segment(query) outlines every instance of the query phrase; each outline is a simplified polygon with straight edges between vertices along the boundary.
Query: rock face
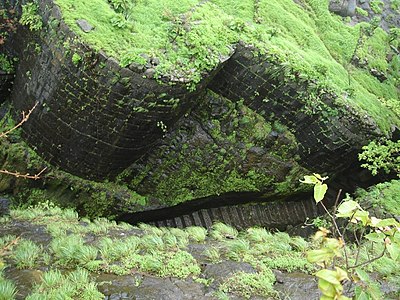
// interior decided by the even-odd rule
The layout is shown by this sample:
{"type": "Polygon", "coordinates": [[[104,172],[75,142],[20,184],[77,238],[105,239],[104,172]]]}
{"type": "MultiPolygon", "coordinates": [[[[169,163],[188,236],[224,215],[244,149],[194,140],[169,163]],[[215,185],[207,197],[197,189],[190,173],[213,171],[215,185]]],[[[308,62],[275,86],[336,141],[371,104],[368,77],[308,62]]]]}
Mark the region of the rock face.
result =
{"type": "Polygon", "coordinates": [[[341,16],[346,17],[350,16],[351,17],[355,15],[356,4],[356,0],[332,0],[334,1],[330,1],[329,9],[333,12],[338,14],[341,16]]]}
{"type": "Polygon", "coordinates": [[[165,128],[169,127],[192,107],[203,93],[203,81],[194,92],[189,92],[183,83],[161,83],[143,78],[143,74],[135,72],[127,68],[121,68],[116,60],[107,56],[102,52],[96,53],[82,44],[73,42],[76,37],[62,21],[59,9],[50,1],[41,1],[40,5],[46,13],[43,17],[44,21],[49,24],[48,30],[36,35],[23,27],[13,43],[28,46],[20,50],[21,58],[12,96],[15,107],[19,110],[26,110],[36,102],[41,103],[41,108],[36,111],[24,130],[27,138],[48,161],[74,174],[97,179],[116,174],[146,153],[163,136],[165,128]],[[34,49],[37,44],[40,49],[39,54],[34,49]]]}
{"type": "MultiPolygon", "coordinates": [[[[11,99],[17,112],[29,110],[36,102],[41,103],[24,127],[24,138],[49,162],[68,172],[86,178],[99,180],[113,178],[125,170],[123,181],[129,188],[148,197],[148,207],[157,208],[174,205],[191,200],[230,193],[249,193],[258,199],[283,198],[305,192],[298,179],[309,172],[342,173],[354,162],[361,147],[373,139],[390,135],[390,130],[384,131],[377,118],[347,101],[353,92],[353,85],[341,94],[318,82],[324,79],[307,77],[298,69],[292,67],[273,51],[259,51],[252,45],[242,42],[232,45],[231,56],[225,57],[195,85],[188,85],[184,78],[168,78],[156,75],[159,59],[143,55],[144,65],[133,63],[126,67],[121,67],[119,61],[100,50],[96,51],[75,34],[64,22],[60,8],[51,0],[44,0],[39,2],[39,11],[45,25],[41,32],[34,32],[21,25],[9,44],[20,59],[11,99]]],[[[355,1],[340,1],[340,15],[354,15],[355,1]]],[[[97,30],[88,20],[80,18],[76,22],[85,34],[97,30]]],[[[383,119],[392,123],[385,127],[400,125],[398,118],[388,111],[383,119]]],[[[326,74],[325,66],[315,65],[321,74],[326,74]]],[[[365,86],[355,85],[356,89],[365,90],[365,86]]]]}

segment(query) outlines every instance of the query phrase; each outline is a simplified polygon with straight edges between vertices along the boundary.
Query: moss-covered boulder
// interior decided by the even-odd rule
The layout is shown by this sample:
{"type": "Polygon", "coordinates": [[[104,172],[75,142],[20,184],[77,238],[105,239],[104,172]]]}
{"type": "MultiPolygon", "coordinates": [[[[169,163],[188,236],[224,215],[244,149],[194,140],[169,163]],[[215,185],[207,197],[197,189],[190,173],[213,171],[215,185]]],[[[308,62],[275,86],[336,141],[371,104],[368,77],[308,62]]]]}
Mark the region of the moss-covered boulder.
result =
{"type": "MultiPolygon", "coordinates": [[[[357,15],[351,20],[329,13],[329,1],[277,1],[193,1],[118,1],[44,0],[37,3],[23,4],[18,33],[9,40],[21,57],[11,98],[17,111],[30,109],[37,100],[40,104],[24,127],[25,138],[50,163],[81,177],[102,180],[116,177],[130,188],[146,196],[154,207],[164,207],[196,199],[230,193],[254,193],[260,198],[283,198],[304,192],[297,180],[303,175],[314,171],[333,175],[344,171],[355,162],[361,147],[373,139],[391,137],[392,133],[400,124],[400,119],[393,108],[399,104],[399,49],[398,28],[388,28],[397,22],[386,22],[383,30],[376,21],[358,23],[362,8],[355,9],[357,15]]],[[[398,6],[381,9],[398,18],[398,6]]]]}

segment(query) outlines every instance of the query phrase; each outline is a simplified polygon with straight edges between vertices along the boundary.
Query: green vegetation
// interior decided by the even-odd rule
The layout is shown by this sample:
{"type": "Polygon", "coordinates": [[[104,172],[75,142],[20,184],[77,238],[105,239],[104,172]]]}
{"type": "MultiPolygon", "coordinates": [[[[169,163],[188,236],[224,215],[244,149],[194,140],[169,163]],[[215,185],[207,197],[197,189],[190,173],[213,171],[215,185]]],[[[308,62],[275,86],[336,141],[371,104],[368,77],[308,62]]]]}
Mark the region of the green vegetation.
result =
{"type": "Polygon", "coordinates": [[[67,299],[97,300],[104,299],[104,295],[97,290],[97,285],[91,280],[87,271],[83,269],[77,269],[66,275],[62,274],[59,270],[51,270],[43,274],[42,281],[40,284],[36,284],[33,288],[33,293],[26,298],[28,300],[38,300],[67,299]]]}
{"type": "Polygon", "coordinates": [[[0,71],[2,71],[9,74],[14,72],[14,66],[12,60],[4,54],[2,52],[0,55],[0,71]]]}
{"type": "Polygon", "coordinates": [[[356,7],[356,13],[361,16],[367,17],[368,16],[368,12],[361,8],[360,7],[356,7]]]}
{"type": "MultiPolygon", "coordinates": [[[[390,123],[398,121],[389,110],[382,110],[379,98],[385,98],[389,93],[393,99],[397,97],[396,82],[391,76],[377,91],[369,89],[364,79],[373,81],[374,77],[368,73],[359,73],[358,69],[351,65],[355,50],[365,52],[368,68],[383,67],[383,61],[390,50],[386,33],[368,24],[359,24],[354,27],[346,26],[339,17],[329,14],[326,1],[305,0],[301,6],[289,0],[281,1],[259,1],[255,7],[252,1],[243,1],[240,5],[233,1],[220,1],[216,0],[202,3],[192,0],[181,1],[179,5],[172,1],[114,1],[96,0],[89,4],[84,1],[58,0],[65,20],[82,38],[98,50],[103,49],[110,55],[120,60],[122,65],[133,63],[145,64],[147,59],[155,57],[161,61],[156,67],[156,76],[166,76],[170,78],[183,78],[195,82],[199,81],[203,74],[213,69],[219,62],[221,57],[228,56],[232,51],[232,45],[241,40],[248,44],[255,45],[262,55],[287,69],[286,76],[291,77],[296,72],[300,74],[300,78],[318,79],[320,85],[333,90],[339,95],[337,103],[349,104],[367,112],[377,121],[383,131],[388,131],[390,123]],[[96,29],[88,33],[83,33],[75,22],[79,19],[86,19],[96,29]],[[372,32],[365,38],[369,43],[359,44],[359,40],[365,28],[372,32]],[[372,47],[385,47],[385,52],[368,51],[372,47]],[[379,41],[373,40],[379,35],[379,41]]],[[[372,1],[371,5],[381,9],[380,1],[372,1]]]]}
{"type": "Polygon", "coordinates": [[[78,66],[79,64],[80,61],[81,63],[82,58],[79,54],[75,53],[72,56],[72,61],[75,66],[78,66]]]}
{"type": "Polygon", "coordinates": [[[297,143],[294,134],[285,126],[277,122],[269,122],[262,116],[245,105],[243,99],[235,103],[208,90],[207,99],[199,111],[198,118],[200,122],[207,125],[205,129],[212,139],[201,140],[201,147],[192,145],[190,140],[194,138],[192,134],[183,130],[176,135],[180,139],[180,134],[187,135],[189,142],[183,144],[176,141],[174,136],[169,142],[177,147],[174,151],[158,150],[155,155],[162,158],[161,163],[150,163],[138,173],[128,186],[132,189],[142,192],[141,187],[146,186],[144,193],[150,191],[149,198],[154,196],[165,205],[172,205],[198,198],[230,192],[255,191],[263,191],[274,183],[268,192],[282,195],[305,191],[305,187],[298,182],[298,178],[307,171],[297,163],[298,159],[296,155],[297,143]],[[239,168],[254,156],[250,149],[254,147],[264,147],[267,140],[269,145],[269,153],[261,158],[262,166],[257,167],[239,168]],[[282,168],[281,161],[290,162],[293,167],[290,172],[282,168]],[[277,139],[271,138],[272,131],[278,133],[281,138],[277,139]],[[217,115],[213,112],[217,105],[222,113],[217,115]]]}
{"type": "Polygon", "coordinates": [[[19,21],[22,25],[28,26],[30,30],[35,31],[42,29],[43,25],[43,23],[41,17],[38,12],[38,5],[34,3],[27,3],[22,5],[22,13],[21,17],[19,21]]]}
{"type": "Polygon", "coordinates": [[[252,273],[239,272],[228,278],[227,281],[222,284],[219,289],[220,291],[234,293],[244,297],[244,298],[249,299],[255,295],[265,297],[277,296],[277,292],[273,290],[272,286],[275,281],[275,277],[272,271],[268,270],[261,273],[250,274],[252,273]]]}
{"type": "Polygon", "coordinates": [[[14,261],[15,261],[16,267],[21,269],[24,268],[33,268],[41,253],[42,253],[42,249],[33,242],[29,240],[21,240],[17,245],[13,251],[11,256],[14,261]]]}
{"type": "Polygon", "coordinates": [[[200,265],[204,262],[218,263],[225,260],[250,263],[255,268],[255,273],[240,273],[232,274],[225,283],[219,286],[220,293],[235,293],[249,298],[249,294],[271,296],[276,294],[271,287],[275,280],[271,269],[276,268],[283,270],[303,270],[307,272],[313,269],[298,262],[306,263],[304,251],[311,246],[300,237],[292,238],[284,233],[273,234],[261,228],[252,228],[245,232],[239,232],[232,227],[222,223],[215,223],[209,231],[199,227],[189,227],[185,229],[171,228],[159,228],[144,224],[134,227],[124,224],[118,224],[102,219],[97,219],[92,222],[86,219],[79,220],[77,213],[70,209],[61,209],[48,202],[29,208],[11,210],[11,217],[4,222],[9,227],[13,221],[43,225],[52,238],[49,244],[49,252],[41,250],[41,257],[26,254],[28,246],[36,251],[40,248],[30,241],[7,235],[0,240],[0,251],[7,245],[13,244],[6,256],[11,258],[9,266],[19,266],[32,269],[45,265],[52,265],[52,270],[43,274],[42,282],[35,285],[28,299],[37,299],[39,292],[45,293],[48,300],[62,293],[69,294],[81,289],[79,282],[88,284],[93,295],[98,295],[95,284],[88,279],[88,272],[102,272],[123,275],[136,273],[163,277],[192,278],[197,282],[207,284],[213,281],[214,277],[202,277],[200,265]],[[191,253],[189,245],[195,243],[208,244],[200,262],[191,253]],[[275,264],[271,262],[282,256],[286,262],[275,264]],[[82,278],[74,280],[75,276],[82,278]],[[69,270],[65,274],[62,270],[69,270]],[[27,261],[33,262],[28,265],[27,261]]]}
{"type": "Polygon", "coordinates": [[[377,175],[380,170],[383,170],[386,174],[393,171],[400,176],[400,156],[398,155],[400,151],[400,141],[395,142],[388,140],[384,141],[386,142],[381,143],[373,141],[368,145],[363,147],[363,152],[359,154],[359,159],[366,162],[360,166],[369,169],[373,175],[377,175]]]}
{"type": "MultiPolygon", "coordinates": [[[[125,224],[118,225],[104,219],[97,219],[92,222],[86,219],[80,220],[74,210],[63,210],[48,203],[44,203],[29,209],[14,209],[4,225],[9,226],[15,221],[43,225],[52,238],[48,253],[43,250],[40,257],[24,254],[28,247],[39,249],[33,242],[12,236],[0,237],[0,255],[6,258],[11,267],[17,267],[19,262],[26,262],[23,267],[33,269],[39,266],[51,265],[53,269],[43,274],[41,282],[35,284],[31,293],[27,299],[54,299],[63,293],[72,298],[78,293],[83,293],[80,299],[101,299],[95,283],[90,279],[90,272],[124,275],[143,274],[162,277],[191,278],[198,283],[208,285],[217,278],[204,276],[201,272],[201,264],[217,264],[229,260],[239,263],[249,263],[255,271],[249,273],[237,272],[230,275],[220,284],[216,286],[216,295],[222,299],[232,293],[248,299],[256,295],[264,297],[279,297],[273,287],[275,277],[271,270],[277,269],[288,272],[298,271],[312,274],[318,267],[314,265],[315,257],[322,259],[319,251],[324,251],[323,258],[336,256],[335,264],[344,263],[344,255],[340,249],[340,242],[336,243],[334,238],[327,238],[328,232],[321,229],[315,240],[309,241],[299,237],[292,237],[283,232],[272,233],[263,228],[250,228],[245,231],[239,231],[228,225],[216,222],[209,231],[198,227],[190,227],[186,229],[170,228],[159,228],[145,224],[135,227],[125,224]],[[202,255],[191,253],[195,243],[206,244],[205,250],[202,255]],[[27,261],[35,262],[28,266],[27,261]],[[86,291],[81,290],[83,286],[87,287],[86,291]],[[331,247],[329,251],[323,250],[327,247],[331,247]],[[41,293],[46,296],[38,298],[41,293]],[[7,248],[7,253],[1,250],[7,248]]],[[[369,284],[366,292],[378,294],[379,291],[365,272],[376,272],[384,278],[391,277],[395,283],[400,274],[392,260],[397,250],[374,240],[379,236],[368,234],[361,246],[348,244],[346,247],[349,264],[366,261],[384,251],[385,255],[362,268],[358,268],[356,273],[362,284],[369,284]]],[[[0,276],[0,289],[10,294],[15,294],[17,286],[9,280],[0,276]]],[[[363,221],[366,214],[356,212],[357,220],[363,221]]],[[[337,212],[343,215],[349,213],[340,205],[337,212]]],[[[316,189],[316,196],[325,189],[320,187],[316,189]]],[[[318,272],[317,276],[324,279],[326,274],[318,272]]],[[[323,179],[309,179],[304,181],[316,182],[323,179]]],[[[393,189],[392,194],[384,195],[387,199],[397,191],[393,189]]],[[[356,293],[362,294],[357,284],[356,293]]],[[[377,186],[380,191],[386,190],[381,186],[377,186]]],[[[351,199],[343,203],[353,203],[351,199]]],[[[379,199],[378,194],[371,194],[379,199]]]]}
{"type": "Polygon", "coordinates": [[[382,11],[384,4],[382,0],[371,0],[370,2],[370,6],[372,10],[375,14],[379,14],[383,12],[382,11]]]}
{"type": "Polygon", "coordinates": [[[400,195],[400,180],[391,180],[393,181],[377,184],[367,191],[363,190],[358,190],[356,200],[360,202],[363,207],[373,208],[375,214],[379,214],[378,217],[380,217],[389,214],[396,216],[400,215],[400,199],[398,195],[400,195]]]}
{"type": "Polygon", "coordinates": [[[319,279],[318,286],[323,295],[320,299],[333,299],[351,300],[345,295],[349,290],[345,291],[343,285],[345,280],[354,287],[355,299],[381,299],[383,295],[380,290],[379,284],[373,282],[367,272],[377,271],[383,277],[390,276],[399,279],[399,271],[391,267],[397,265],[400,260],[400,239],[398,235],[400,228],[400,223],[393,218],[380,219],[372,216],[355,201],[348,196],[344,199],[329,212],[322,201],[328,188],[324,182],[328,177],[322,178],[318,173],[311,176],[304,176],[303,182],[314,186],[314,199],[316,203],[320,203],[331,220],[332,230],[320,227],[314,237],[317,249],[307,251],[307,260],[322,267],[315,275],[319,279]],[[351,249],[346,232],[351,232],[355,238],[355,242],[351,249]],[[343,228],[339,228],[338,221],[339,218],[344,220],[343,228]]]}

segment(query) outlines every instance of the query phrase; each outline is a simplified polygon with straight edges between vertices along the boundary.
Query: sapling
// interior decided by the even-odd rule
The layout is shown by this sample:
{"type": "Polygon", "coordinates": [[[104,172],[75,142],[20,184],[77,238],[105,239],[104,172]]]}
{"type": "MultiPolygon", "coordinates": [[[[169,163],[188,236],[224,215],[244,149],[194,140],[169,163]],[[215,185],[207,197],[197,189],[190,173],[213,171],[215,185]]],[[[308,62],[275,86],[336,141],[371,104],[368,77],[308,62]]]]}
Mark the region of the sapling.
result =
{"type": "Polygon", "coordinates": [[[347,197],[339,203],[340,191],[331,213],[322,202],[329,187],[323,182],[328,178],[315,174],[304,177],[301,182],[314,185],[314,200],[321,205],[331,219],[333,226],[331,231],[326,228],[320,227],[314,237],[315,241],[319,242],[319,249],[307,251],[308,262],[315,263],[323,268],[314,274],[319,279],[318,286],[322,293],[321,300],[342,300],[351,299],[344,295],[343,282],[349,282],[350,286],[354,285],[355,299],[380,299],[381,295],[380,290],[374,285],[370,284],[371,280],[364,268],[386,255],[397,264],[400,257],[400,223],[393,218],[381,219],[369,216],[369,212],[364,210],[358,203],[347,197]],[[381,246],[381,252],[368,257],[363,261],[360,253],[362,248],[369,246],[372,253],[377,244],[381,246]],[[351,251],[348,236],[349,230],[353,230],[353,235],[355,239],[355,251],[351,251]],[[342,217],[346,222],[345,226],[339,227],[337,219],[342,217]]]}

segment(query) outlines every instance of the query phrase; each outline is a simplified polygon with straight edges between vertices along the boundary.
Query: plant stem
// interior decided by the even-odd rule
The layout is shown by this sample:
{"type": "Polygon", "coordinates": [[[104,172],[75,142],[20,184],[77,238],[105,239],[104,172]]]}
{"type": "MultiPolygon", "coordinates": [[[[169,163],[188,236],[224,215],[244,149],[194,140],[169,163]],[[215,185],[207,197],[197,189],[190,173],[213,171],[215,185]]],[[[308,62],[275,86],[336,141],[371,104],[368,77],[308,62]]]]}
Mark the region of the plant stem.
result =
{"type": "Polygon", "coordinates": [[[378,256],[364,262],[359,264],[355,264],[354,266],[349,266],[348,269],[352,269],[365,265],[372,263],[372,262],[377,260],[384,256],[385,252],[386,254],[386,248],[387,250],[386,243],[384,247],[384,248],[381,254],[378,256]]]}

